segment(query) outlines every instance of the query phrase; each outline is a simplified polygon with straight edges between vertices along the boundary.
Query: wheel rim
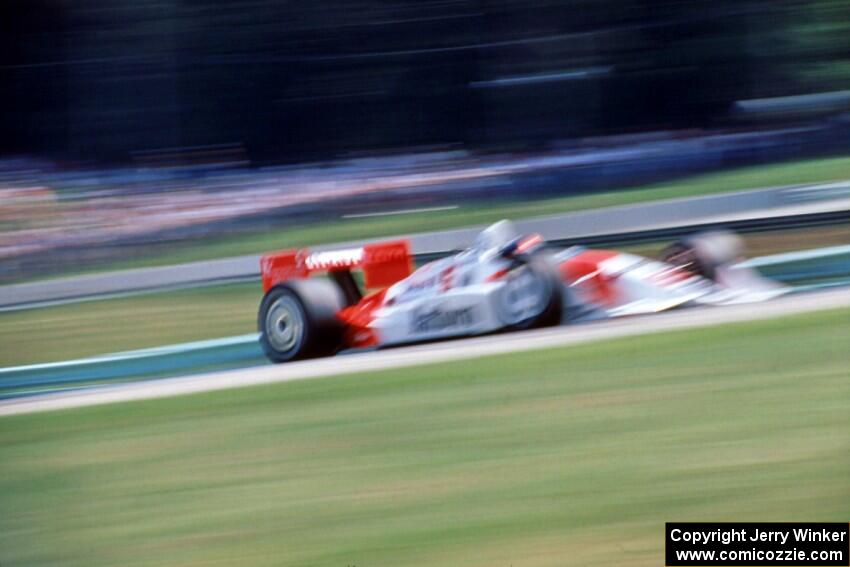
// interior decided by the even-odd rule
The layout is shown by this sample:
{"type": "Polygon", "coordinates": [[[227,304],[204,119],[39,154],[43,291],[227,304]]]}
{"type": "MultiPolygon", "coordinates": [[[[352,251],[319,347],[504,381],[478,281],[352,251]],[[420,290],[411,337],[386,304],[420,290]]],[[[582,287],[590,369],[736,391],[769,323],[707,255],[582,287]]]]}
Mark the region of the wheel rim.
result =
{"type": "Polygon", "coordinates": [[[267,338],[272,347],[279,352],[288,352],[294,349],[300,344],[304,330],[304,322],[302,312],[294,299],[290,297],[284,296],[274,301],[267,313],[265,323],[267,338]]]}

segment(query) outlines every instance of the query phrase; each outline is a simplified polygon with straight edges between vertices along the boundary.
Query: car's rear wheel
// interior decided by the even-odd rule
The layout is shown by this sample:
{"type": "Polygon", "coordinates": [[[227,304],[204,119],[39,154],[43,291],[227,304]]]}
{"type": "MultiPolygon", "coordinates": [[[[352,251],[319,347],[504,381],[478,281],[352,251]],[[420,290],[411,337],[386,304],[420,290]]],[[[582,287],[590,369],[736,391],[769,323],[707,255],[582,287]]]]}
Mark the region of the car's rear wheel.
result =
{"type": "Polygon", "coordinates": [[[514,330],[557,325],[561,321],[563,305],[562,283],[556,268],[546,254],[538,253],[528,258],[505,276],[506,280],[500,298],[502,317],[508,328],[514,330]]]}
{"type": "Polygon", "coordinates": [[[333,354],[341,348],[343,343],[343,325],[336,317],[337,312],[345,306],[345,298],[339,287],[329,280],[316,279],[290,281],[270,289],[263,298],[258,315],[258,324],[261,345],[268,358],[274,362],[284,362],[333,354]]]}

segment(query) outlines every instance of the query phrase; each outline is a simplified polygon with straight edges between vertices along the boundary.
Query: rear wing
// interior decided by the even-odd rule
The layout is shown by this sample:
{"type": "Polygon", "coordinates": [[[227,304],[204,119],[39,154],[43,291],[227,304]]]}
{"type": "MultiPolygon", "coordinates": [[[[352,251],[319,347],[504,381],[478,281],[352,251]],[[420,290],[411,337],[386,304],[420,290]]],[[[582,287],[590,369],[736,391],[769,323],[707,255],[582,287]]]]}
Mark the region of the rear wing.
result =
{"type": "Polygon", "coordinates": [[[260,262],[263,288],[265,292],[275,286],[288,280],[303,278],[320,273],[347,271],[357,268],[363,269],[366,288],[376,288],[389,286],[403,279],[412,273],[413,263],[409,241],[405,240],[398,240],[365,245],[361,247],[337,250],[312,252],[307,249],[285,251],[263,255],[260,262]]]}

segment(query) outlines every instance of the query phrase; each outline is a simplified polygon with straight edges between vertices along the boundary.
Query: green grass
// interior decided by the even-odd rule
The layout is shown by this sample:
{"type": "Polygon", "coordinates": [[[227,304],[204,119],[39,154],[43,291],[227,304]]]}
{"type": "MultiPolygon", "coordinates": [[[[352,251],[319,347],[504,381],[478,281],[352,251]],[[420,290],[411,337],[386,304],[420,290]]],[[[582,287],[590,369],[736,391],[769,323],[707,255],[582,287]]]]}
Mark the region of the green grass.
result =
{"type": "Polygon", "coordinates": [[[0,419],[0,563],[4,566],[224,565],[273,566],[462,566],[663,565],[663,533],[665,521],[846,521],[850,490],[850,383],[849,379],[850,309],[774,320],[642,337],[456,363],[0,419]]]}
{"type": "MultiPolygon", "coordinates": [[[[128,260],[94,268],[88,271],[163,265],[264,252],[277,249],[441,230],[494,222],[504,218],[517,219],[664,199],[697,196],[770,186],[838,180],[850,177],[850,157],[839,157],[742,168],[690,177],[666,183],[581,196],[541,200],[524,201],[520,192],[517,201],[486,204],[464,205],[455,210],[394,216],[336,220],[332,222],[294,226],[254,234],[210,239],[175,245],[156,255],[134,255],[128,260]]],[[[63,272],[50,277],[69,275],[63,272]]]]}
{"type": "Polygon", "coordinates": [[[256,332],[257,311],[262,295],[261,285],[257,282],[140,295],[0,314],[0,367],[63,360],[99,354],[256,332]]]}

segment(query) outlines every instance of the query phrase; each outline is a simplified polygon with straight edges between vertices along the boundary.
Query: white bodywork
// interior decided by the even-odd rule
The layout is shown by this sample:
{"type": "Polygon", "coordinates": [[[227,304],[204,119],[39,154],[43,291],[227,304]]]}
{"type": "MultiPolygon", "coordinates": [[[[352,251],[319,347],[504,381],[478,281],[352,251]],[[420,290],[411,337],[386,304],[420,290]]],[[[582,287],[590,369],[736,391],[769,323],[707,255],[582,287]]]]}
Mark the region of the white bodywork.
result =
{"type": "Polygon", "coordinates": [[[428,263],[388,289],[382,306],[376,311],[372,327],[378,334],[381,344],[397,344],[464,335],[482,334],[510,327],[542,312],[549,300],[546,285],[524,267],[510,269],[513,262],[501,254],[502,249],[520,238],[510,221],[500,221],[482,232],[473,247],[450,257],[428,263]]]}
{"type": "MultiPolygon", "coordinates": [[[[449,337],[482,334],[509,328],[542,312],[548,304],[550,287],[525,266],[519,266],[502,254],[505,246],[518,242],[519,238],[510,223],[503,221],[481,233],[474,247],[449,257],[427,264],[388,289],[381,306],[376,309],[370,326],[377,334],[381,345],[408,343],[449,337]]],[[[563,267],[589,251],[580,247],[573,247],[552,256],[552,268],[560,274],[564,313],[562,320],[579,320],[651,313],[692,304],[723,304],[762,301],[786,292],[786,288],[765,279],[748,269],[728,265],[718,269],[716,281],[687,273],[672,265],[631,254],[595,251],[606,256],[592,271],[574,278],[567,275],[563,267]],[[605,281],[610,297],[602,301],[599,297],[600,278],[605,281]]]]}
{"type": "MultiPolygon", "coordinates": [[[[613,284],[616,291],[616,299],[612,304],[598,305],[608,317],[654,313],[681,306],[694,305],[719,305],[765,301],[788,292],[788,288],[766,279],[753,270],[736,264],[718,267],[715,281],[685,273],[676,267],[662,262],[627,253],[616,253],[599,264],[599,271],[613,284]]],[[[579,303],[591,304],[595,302],[582,280],[564,281],[579,303]]],[[[571,257],[584,252],[583,248],[565,250],[555,257],[560,261],[567,261],[571,257]]]]}

